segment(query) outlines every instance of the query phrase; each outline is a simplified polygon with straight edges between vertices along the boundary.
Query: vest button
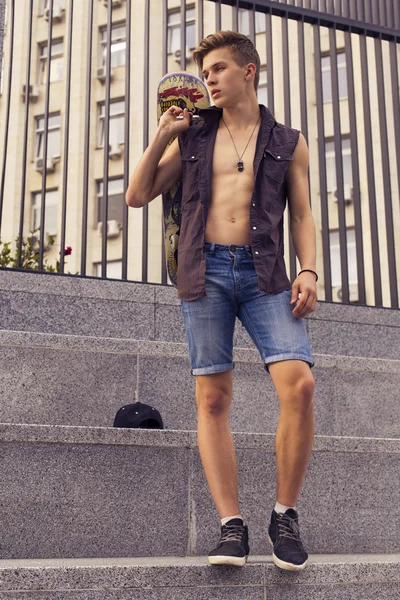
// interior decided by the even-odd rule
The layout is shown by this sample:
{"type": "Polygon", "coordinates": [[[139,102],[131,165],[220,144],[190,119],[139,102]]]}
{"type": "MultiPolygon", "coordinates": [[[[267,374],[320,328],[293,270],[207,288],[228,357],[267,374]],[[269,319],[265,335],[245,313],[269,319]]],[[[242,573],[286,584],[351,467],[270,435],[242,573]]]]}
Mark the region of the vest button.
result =
{"type": "Polygon", "coordinates": [[[195,159],[195,156],[192,156],[191,159],[195,159]]]}
{"type": "Polygon", "coordinates": [[[256,230],[256,227],[254,225],[253,230],[256,230]]]}
{"type": "Polygon", "coordinates": [[[255,254],[258,255],[260,253],[257,251],[255,251],[255,254]]]}
{"type": "Polygon", "coordinates": [[[255,203],[253,203],[253,206],[255,206],[255,203]]]}
{"type": "Polygon", "coordinates": [[[281,157],[282,156],[277,156],[277,159],[280,159],[281,157]]]}

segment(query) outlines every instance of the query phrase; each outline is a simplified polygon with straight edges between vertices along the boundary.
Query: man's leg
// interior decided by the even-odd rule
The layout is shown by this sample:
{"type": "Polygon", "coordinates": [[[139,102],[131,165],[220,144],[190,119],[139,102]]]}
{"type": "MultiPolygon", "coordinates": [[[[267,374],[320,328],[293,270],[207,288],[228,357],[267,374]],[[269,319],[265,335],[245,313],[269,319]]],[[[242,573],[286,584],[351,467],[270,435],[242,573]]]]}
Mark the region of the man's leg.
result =
{"type": "Polygon", "coordinates": [[[210,491],[221,519],[239,514],[236,454],[229,423],[229,413],[232,400],[232,370],[208,375],[196,375],[196,401],[198,409],[198,445],[203,466],[210,491]]]}
{"type": "Polygon", "coordinates": [[[314,414],[314,394],[315,382],[309,366],[305,361],[297,360],[287,360],[269,364],[269,369],[281,406],[280,418],[276,432],[277,501],[281,504],[295,507],[298,498],[312,449],[315,425],[314,414]]]}

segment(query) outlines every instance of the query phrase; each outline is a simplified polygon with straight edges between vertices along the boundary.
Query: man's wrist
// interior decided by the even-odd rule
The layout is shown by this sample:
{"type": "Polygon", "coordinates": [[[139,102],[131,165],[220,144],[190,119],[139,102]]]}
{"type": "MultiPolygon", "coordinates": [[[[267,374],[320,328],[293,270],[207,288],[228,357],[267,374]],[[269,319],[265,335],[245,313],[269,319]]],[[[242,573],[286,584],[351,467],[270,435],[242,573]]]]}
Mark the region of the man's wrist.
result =
{"type": "Polygon", "coordinates": [[[318,280],[318,275],[315,270],[311,269],[304,268],[306,269],[301,269],[298,274],[298,277],[301,273],[305,272],[309,272],[315,276],[317,282],[318,280]]]}

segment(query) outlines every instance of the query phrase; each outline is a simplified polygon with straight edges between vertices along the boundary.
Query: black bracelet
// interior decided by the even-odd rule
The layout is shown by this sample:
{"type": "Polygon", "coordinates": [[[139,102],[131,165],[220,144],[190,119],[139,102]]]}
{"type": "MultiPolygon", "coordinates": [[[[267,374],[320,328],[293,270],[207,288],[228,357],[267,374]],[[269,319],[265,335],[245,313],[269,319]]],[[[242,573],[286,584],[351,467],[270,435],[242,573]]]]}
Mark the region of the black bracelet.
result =
{"type": "Polygon", "coordinates": [[[316,277],[316,281],[318,281],[318,275],[315,271],[308,269],[305,269],[301,270],[298,274],[299,276],[302,272],[306,271],[314,273],[316,277]]]}

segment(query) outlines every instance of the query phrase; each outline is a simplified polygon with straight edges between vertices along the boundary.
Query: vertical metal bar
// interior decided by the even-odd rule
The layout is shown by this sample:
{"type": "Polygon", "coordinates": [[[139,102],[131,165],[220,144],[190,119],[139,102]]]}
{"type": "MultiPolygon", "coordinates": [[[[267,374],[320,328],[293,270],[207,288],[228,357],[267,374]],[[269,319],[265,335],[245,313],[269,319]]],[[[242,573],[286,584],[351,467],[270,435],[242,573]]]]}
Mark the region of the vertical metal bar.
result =
{"type": "MultiPolygon", "coordinates": [[[[198,0],[198,45],[199,45],[204,36],[204,0],[198,0]]],[[[200,65],[198,68],[198,75],[203,81],[204,79],[201,70],[200,65]]]]}
{"type": "MultiPolygon", "coordinates": [[[[220,31],[221,29],[221,0],[217,0],[215,4],[215,11],[216,27],[216,31],[220,31]]],[[[182,1],[184,0],[180,0],[182,1]]]]}
{"type": "Polygon", "coordinates": [[[394,5],[393,0],[386,0],[386,12],[387,18],[386,16],[387,22],[387,26],[393,29],[395,28],[394,21],[394,5]]]}
{"type": "Polygon", "coordinates": [[[238,32],[239,28],[238,19],[239,21],[239,0],[235,0],[235,4],[233,5],[232,16],[232,27],[233,31],[238,32]]]}
{"type": "Polygon", "coordinates": [[[376,70],[378,97],[378,114],[380,126],[384,196],[386,233],[390,292],[391,302],[391,307],[395,309],[398,305],[398,297],[396,263],[393,216],[392,195],[390,176],[389,159],[388,136],[386,117],[385,86],[382,50],[382,39],[381,34],[375,40],[376,70]]]}
{"type": "Polygon", "coordinates": [[[334,27],[329,30],[330,59],[331,69],[332,101],[333,115],[334,137],[336,176],[336,186],[339,228],[341,275],[342,299],[344,303],[349,303],[348,259],[347,252],[347,240],[346,219],[344,199],[344,186],[343,163],[340,113],[338,83],[337,49],[336,36],[336,28],[334,27]]]}
{"type": "MultiPolygon", "coordinates": [[[[163,46],[162,69],[162,75],[166,74],[168,70],[168,0],[163,0],[163,20],[162,24],[163,30],[162,44],[163,46]]],[[[168,280],[166,266],[165,242],[164,237],[164,227],[163,218],[162,218],[161,237],[161,281],[162,285],[167,285],[168,280]]],[[[163,203],[161,206],[161,212],[163,217],[163,203]]]]}
{"type": "Polygon", "coordinates": [[[232,31],[239,31],[239,0],[235,0],[235,2],[232,6],[232,31]]]}
{"type": "Polygon", "coordinates": [[[359,155],[358,146],[355,95],[353,61],[351,35],[349,31],[345,31],[345,38],[346,69],[347,77],[349,117],[351,152],[354,213],[356,247],[357,265],[358,299],[361,304],[366,304],[366,296],[364,266],[364,255],[361,208],[360,185],[359,167],[358,158],[359,155]]]}
{"type": "Polygon", "coordinates": [[[365,0],[357,0],[357,19],[360,21],[364,21],[364,23],[366,19],[365,14],[365,0]]]}
{"type": "Polygon", "coordinates": [[[400,28],[400,3],[395,1],[394,4],[394,11],[393,9],[394,15],[394,28],[399,30],[400,28]]]}
{"type": "Polygon", "coordinates": [[[379,25],[379,10],[378,1],[376,0],[372,0],[372,22],[377,25],[379,25]]]}
{"type": "MultiPolygon", "coordinates": [[[[288,13],[286,12],[281,18],[282,40],[282,56],[283,78],[284,106],[284,122],[286,126],[291,126],[291,114],[290,91],[290,73],[288,41],[288,13]]],[[[289,253],[290,275],[292,281],[296,278],[297,274],[296,254],[291,235],[289,237],[289,253]]]]}
{"type": "Polygon", "coordinates": [[[386,26],[384,27],[392,26],[387,22],[388,16],[388,4],[391,0],[382,0],[382,5],[380,8],[381,25],[386,26]]]}
{"type": "Polygon", "coordinates": [[[318,141],[319,166],[320,182],[321,214],[322,239],[323,251],[324,280],[325,301],[332,301],[332,286],[329,233],[329,220],[327,190],[326,165],[325,144],[325,135],[324,114],[322,88],[321,51],[320,32],[320,25],[319,21],[313,25],[314,37],[314,54],[315,74],[318,141]]]}
{"type": "Polygon", "coordinates": [[[327,0],[327,12],[331,14],[335,14],[335,11],[334,0],[327,0]]]}
{"type": "Polygon", "coordinates": [[[266,59],[267,63],[266,67],[267,71],[267,85],[268,107],[270,111],[274,114],[275,110],[274,105],[274,86],[273,67],[273,63],[272,26],[272,18],[271,9],[268,9],[266,15],[266,59]]]}
{"type": "Polygon", "coordinates": [[[371,237],[375,303],[376,306],[382,306],[382,290],[380,266],[380,256],[378,235],[375,185],[374,166],[372,151],[372,141],[371,116],[369,90],[369,69],[367,57],[366,36],[366,31],[364,35],[360,34],[359,39],[360,43],[361,71],[364,75],[362,82],[363,94],[363,106],[367,169],[368,194],[369,204],[370,226],[371,237]]]}
{"type": "Polygon", "coordinates": [[[63,156],[62,201],[61,241],[60,255],[60,269],[61,273],[64,273],[65,250],[66,240],[66,215],[67,199],[68,177],[68,161],[69,139],[70,104],[71,84],[71,70],[73,17],[73,4],[74,0],[70,0],[68,15],[69,18],[68,29],[67,72],[65,103],[64,145],[63,156]]]}
{"type": "MultiPolygon", "coordinates": [[[[301,129],[308,145],[308,127],[307,104],[306,68],[305,57],[305,51],[304,28],[305,24],[304,15],[299,19],[297,28],[298,34],[298,45],[299,67],[299,76],[300,98],[301,129]]],[[[311,196],[310,189],[311,191],[310,178],[310,169],[308,169],[309,202],[311,208],[311,196]]]]}
{"type": "Polygon", "coordinates": [[[43,164],[42,179],[41,202],[40,229],[40,242],[39,255],[38,270],[43,271],[44,248],[45,242],[45,224],[46,202],[47,167],[48,126],[49,114],[50,83],[51,61],[52,33],[53,9],[54,0],[50,0],[49,23],[48,32],[47,55],[47,76],[46,81],[45,104],[44,126],[43,137],[44,141],[43,154],[43,164]]]}
{"type": "Polygon", "coordinates": [[[365,12],[365,20],[367,23],[371,23],[372,21],[372,11],[371,0],[365,0],[364,4],[365,12]]]}
{"type": "MultiPolygon", "coordinates": [[[[149,137],[149,59],[150,41],[149,37],[150,15],[150,0],[145,0],[145,21],[144,28],[145,32],[144,41],[144,107],[143,134],[143,151],[145,151],[148,145],[149,137]]],[[[142,282],[147,282],[148,274],[148,239],[149,235],[148,231],[149,225],[149,217],[148,213],[149,205],[147,204],[143,207],[142,238],[142,282]]]]}
{"type": "MultiPolygon", "coordinates": [[[[14,37],[15,11],[15,0],[11,0],[10,32],[9,65],[7,93],[8,91],[6,113],[4,121],[4,148],[1,180],[0,189],[0,235],[1,233],[2,217],[4,201],[4,193],[8,148],[8,139],[10,116],[11,92],[12,85],[14,37]]],[[[29,107],[28,106],[29,90],[30,68],[31,46],[31,40],[30,38],[28,48],[27,73],[27,77],[25,93],[25,110],[26,116],[25,123],[24,162],[26,165],[27,132],[27,128],[29,107]]],[[[25,193],[25,181],[24,177],[25,171],[24,167],[22,175],[22,184],[21,197],[23,201],[25,193]]],[[[30,1],[30,37],[32,33],[32,0],[30,1]]],[[[22,245],[22,241],[20,237],[19,244],[19,254],[21,253],[22,245]]],[[[24,205],[21,201],[21,212],[24,205]]],[[[19,262],[20,264],[20,255],[19,262]]]]}
{"type": "Polygon", "coordinates": [[[255,5],[254,2],[251,11],[249,15],[249,26],[250,24],[249,30],[250,36],[249,36],[253,44],[255,45],[255,5]]]}
{"type": "MultiPolygon", "coordinates": [[[[126,45],[125,54],[125,118],[124,141],[124,190],[127,190],[129,183],[129,167],[130,149],[129,145],[130,131],[130,97],[131,75],[131,25],[132,13],[131,0],[126,0],[126,28],[125,41],[126,45]]],[[[127,281],[128,259],[128,241],[129,225],[128,214],[129,208],[125,201],[123,204],[123,220],[122,259],[122,279],[127,281]]]]}
{"type": "Polygon", "coordinates": [[[112,1],[108,0],[107,9],[107,50],[106,73],[106,88],[104,130],[104,144],[103,167],[103,187],[102,210],[102,278],[107,278],[107,239],[108,211],[108,192],[109,170],[109,140],[110,118],[110,95],[111,73],[111,46],[112,24],[112,1]]]}
{"type": "Polygon", "coordinates": [[[400,100],[398,92],[399,88],[399,77],[397,61],[397,45],[395,41],[391,41],[390,44],[390,60],[391,68],[392,90],[392,98],[394,121],[394,125],[395,135],[394,135],[396,147],[397,172],[398,188],[398,194],[400,199],[400,100]]]}
{"type": "Polygon", "coordinates": [[[323,12],[327,12],[326,1],[327,0],[312,0],[312,7],[311,5],[312,10],[317,11],[323,12]]]}
{"type": "Polygon", "coordinates": [[[281,25],[282,33],[282,56],[283,78],[284,106],[284,113],[285,125],[291,127],[291,114],[290,91],[290,69],[289,60],[288,37],[288,17],[286,12],[282,19],[281,25]]]}
{"type": "Polygon", "coordinates": [[[186,70],[186,0],[181,0],[180,13],[180,36],[181,46],[180,67],[182,70],[186,70]]]}
{"type": "Polygon", "coordinates": [[[93,0],[88,1],[88,25],[89,29],[88,34],[87,50],[86,69],[86,90],[85,113],[84,157],[84,168],[82,201],[82,223],[81,254],[81,267],[80,271],[82,276],[86,275],[87,245],[88,202],[89,159],[90,145],[90,122],[91,108],[92,54],[93,24],[93,0]]]}

